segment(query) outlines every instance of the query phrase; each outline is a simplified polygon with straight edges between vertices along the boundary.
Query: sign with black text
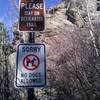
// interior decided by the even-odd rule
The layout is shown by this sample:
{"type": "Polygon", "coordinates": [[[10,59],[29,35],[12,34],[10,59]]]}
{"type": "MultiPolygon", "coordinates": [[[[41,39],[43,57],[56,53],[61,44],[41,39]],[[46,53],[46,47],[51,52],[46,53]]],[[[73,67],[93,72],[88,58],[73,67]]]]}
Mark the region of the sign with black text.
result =
{"type": "Polygon", "coordinates": [[[46,62],[45,49],[45,45],[43,44],[19,44],[17,50],[16,69],[16,79],[15,83],[16,87],[42,87],[46,85],[46,62]]]}
{"type": "Polygon", "coordinates": [[[19,30],[22,31],[29,31],[27,32],[36,31],[44,31],[45,29],[45,17],[44,12],[45,14],[45,9],[44,0],[20,0],[20,7],[19,22],[19,30]]]}

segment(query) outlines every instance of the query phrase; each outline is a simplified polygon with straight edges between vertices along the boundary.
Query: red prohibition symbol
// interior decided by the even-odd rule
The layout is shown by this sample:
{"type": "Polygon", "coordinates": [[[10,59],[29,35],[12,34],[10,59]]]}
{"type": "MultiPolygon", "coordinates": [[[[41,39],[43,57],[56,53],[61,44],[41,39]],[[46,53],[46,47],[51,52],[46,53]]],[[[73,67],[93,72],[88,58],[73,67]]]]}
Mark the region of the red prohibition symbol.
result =
{"type": "Polygon", "coordinates": [[[23,64],[24,68],[31,71],[37,69],[40,63],[40,62],[39,58],[35,55],[34,54],[30,54],[26,56],[25,57],[23,60],[23,64]]]}

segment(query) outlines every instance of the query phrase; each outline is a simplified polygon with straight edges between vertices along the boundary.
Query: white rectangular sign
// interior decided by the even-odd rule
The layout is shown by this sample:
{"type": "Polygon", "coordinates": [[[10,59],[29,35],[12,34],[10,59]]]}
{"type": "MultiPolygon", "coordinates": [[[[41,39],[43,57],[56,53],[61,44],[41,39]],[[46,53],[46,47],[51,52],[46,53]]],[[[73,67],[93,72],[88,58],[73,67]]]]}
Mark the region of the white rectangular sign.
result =
{"type": "Polygon", "coordinates": [[[35,44],[29,43],[31,44],[19,44],[17,50],[16,68],[16,79],[15,83],[16,87],[30,87],[28,88],[33,87],[42,87],[46,85],[46,60],[45,49],[45,45],[43,44],[35,44]]]}

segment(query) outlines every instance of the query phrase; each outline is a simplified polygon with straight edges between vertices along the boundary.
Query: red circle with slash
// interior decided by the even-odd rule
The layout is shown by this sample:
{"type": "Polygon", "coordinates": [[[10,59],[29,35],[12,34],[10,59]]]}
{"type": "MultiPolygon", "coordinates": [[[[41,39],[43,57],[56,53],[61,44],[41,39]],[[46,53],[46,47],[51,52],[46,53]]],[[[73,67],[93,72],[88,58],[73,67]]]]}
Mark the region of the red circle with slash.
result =
{"type": "Polygon", "coordinates": [[[39,66],[40,62],[39,58],[35,55],[34,54],[30,54],[26,56],[25,56],[23,60],[23,64],[24,68],[31,71],[37,69],[39,66]]]}

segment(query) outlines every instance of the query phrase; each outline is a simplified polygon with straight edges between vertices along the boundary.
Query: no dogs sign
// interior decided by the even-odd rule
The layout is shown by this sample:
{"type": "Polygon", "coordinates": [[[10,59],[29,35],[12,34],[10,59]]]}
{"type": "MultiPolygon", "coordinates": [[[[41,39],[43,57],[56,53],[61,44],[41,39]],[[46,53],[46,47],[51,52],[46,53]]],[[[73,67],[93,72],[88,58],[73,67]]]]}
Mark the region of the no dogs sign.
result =
{"type": "Polygon", "coordinates": [[[16,82],[16,87],[42,87],[46,85],[46,63],[45,48],[44,44],[19,44],[17,50],[17,57],[16,61],[17,59],[16,63],[17,61],[16,66],[16,79],[15,84],[16,82]]]}

